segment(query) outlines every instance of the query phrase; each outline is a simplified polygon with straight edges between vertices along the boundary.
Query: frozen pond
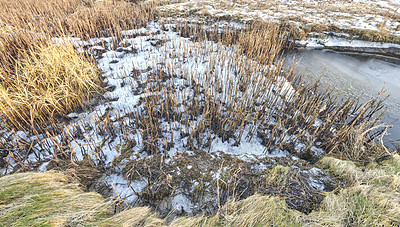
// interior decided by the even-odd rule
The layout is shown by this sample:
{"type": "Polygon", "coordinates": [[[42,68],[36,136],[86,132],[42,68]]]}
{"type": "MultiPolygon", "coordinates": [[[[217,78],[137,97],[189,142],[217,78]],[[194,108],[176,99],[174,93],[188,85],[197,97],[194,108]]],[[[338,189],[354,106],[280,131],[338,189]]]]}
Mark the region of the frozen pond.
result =
{"type": "Polygon", "coordinates": [[[383,57],[374,55],[352,54],[335,52],[328,50],[305,49],[291,52],[288,56],[286,60],[288,64],[292,62],[293,57],[295,57],[295,61],[299,61],[298,69],[312,78],[317,78],[321,76],[321,82],[326,85],[334,86],[338,90],[344,90],[346,95],[350,95],[361,96],[361,100],[365,101],[376,96],[383,88],[387,90],[386,94],[390,95],[384,102],[385,106],[389,108],[383,120],[387,124],[393,125],[393,128],[388,130],[389,134],[385,141],[391,148],[398,147],[400,143],[400,59],[383,57]]]}

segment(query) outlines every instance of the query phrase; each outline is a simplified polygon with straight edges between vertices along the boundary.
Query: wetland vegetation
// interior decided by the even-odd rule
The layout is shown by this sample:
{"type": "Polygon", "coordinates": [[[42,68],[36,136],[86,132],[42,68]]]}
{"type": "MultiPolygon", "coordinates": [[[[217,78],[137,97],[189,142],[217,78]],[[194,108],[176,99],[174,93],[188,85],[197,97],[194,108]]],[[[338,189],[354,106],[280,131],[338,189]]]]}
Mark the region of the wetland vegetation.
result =
{"type": "MultiPolygon", "coordinates": [[[[267,225],[360,226],[380,224],[389,226],[399,224],[398,185],[399,157],[396,150],[384,146],[383,140],[389,126],[383,123],[386,93],[382,91],[367,99],[349,95],[307,77],[307,71],[300,72],[296,62],[287,65],[285,59],[302,31],[279,21],[245,20],[193,13],[182,14],[173,9],[170,1],[78,0],[24,0],[18,1],[0,0],[0,92],[0,225],[101,226],[262,226],[267,225]]],[[[387,37],[396,36],[397,32],[389,32],[387,37]]]]}

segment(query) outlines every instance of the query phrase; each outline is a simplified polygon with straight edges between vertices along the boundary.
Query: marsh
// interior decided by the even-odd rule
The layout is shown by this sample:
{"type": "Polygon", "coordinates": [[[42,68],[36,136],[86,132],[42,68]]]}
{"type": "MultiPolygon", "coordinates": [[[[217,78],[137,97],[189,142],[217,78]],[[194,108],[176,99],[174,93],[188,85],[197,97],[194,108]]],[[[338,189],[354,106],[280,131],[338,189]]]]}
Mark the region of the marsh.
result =
{"type": "Polygon", "coordinates": [[[388,109],[382,120],[384,123],[394,126],[388,130],[388,134],[385,139],[385,143],[392,148],[398,148],[400,141],[400,59],[375,55],[351,53],[344,53],[328,50],[306,49],[296,50],[289,53],[286,58],[286,63],[289,64],[294,61],[298,61],[298,69],[305,74],[310,80],[319,78],[323,84],[339,91],[343,90],[345,96],[359,96],[361,102],[365,102],[374,97],[383,89],[387,89],[384,96],[390,95],[384,100],[384,104],[388,109]]]}

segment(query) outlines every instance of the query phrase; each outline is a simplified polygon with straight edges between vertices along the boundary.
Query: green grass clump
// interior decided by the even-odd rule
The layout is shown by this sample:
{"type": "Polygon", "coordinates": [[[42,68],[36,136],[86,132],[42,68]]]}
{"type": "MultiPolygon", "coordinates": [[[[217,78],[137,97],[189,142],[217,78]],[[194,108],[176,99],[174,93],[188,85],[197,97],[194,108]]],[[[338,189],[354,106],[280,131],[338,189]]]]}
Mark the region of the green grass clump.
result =
{"type": "Polygon", "coordinates": [[[350,185],[354,184],[356,180],[357,181],[362,180],[362,179],[365,175],[356,165],[354,162],[341,160],[336,158],[330,157],[324,157],[324,158],[320,160],[317,164],[320,168],[324,169],[328,169],[332,174],[342,181],[350,185]]]}
{"type": "Polygon", "coordinates": [[[267,186],[270,185],[283,187],[287,182],[288,176],[290,172],[291,168],[287,166],[285,166],[279,165],[271,169],[268,169],[266,175],[266,184],[267,186]]]}
{"type": "Polygon", "coordinates": [[[310,213],[310,217],[317,219],[319,224],[323,226],[400,226],[400,218],[399,193],[384,186],[368,185],[360,185],[344,189],[337,194],[333,193],[329,193],[321,205],[321,209],[317,212],[310,213]]]}
{"type": "Polygon", "coordinates": [[[379,163],[374,161],[364,166],[362,165],[358,165],[355,163],[350,161],[346,161],[331,157],[325,157],[318,162],[317,166],[330,172],[334,176],[349,186],[354,186],[361,185],[378,183],[386,180],[382,179],[393,179],[388,183],[391,183],[382,186],[390,187],[393,182],[400,181],[400,176],[397,174],[400,173],[400,156],[396,154],[385,160],[379,163]]]}
{"type": "Polygon", "coordinates": [[[321,205],[321,209],[310,214],[310,216],[317,218],[321,225],[330,226],[396,226],[400,225],[400,178],[398,174],[400,169],[400,155],[394,155],[386,160],[379,162],[372,162],[365,166],[358,166],[354,163],[349,161],[345,161],[330,157],[323,158],[318,164],[321,168],[326,169],[339,179],[345,182],[348,187],[341,190],[328,193],[321,205]]]}
{"type": "Polygon", "coordinates": [[[329,194],[322,203],[320,212],[310,214],[321,218],[320,223],[326,226],[377,226],[385,221],[385,212],[387,208],[381,205],[370,197],[365,188],[360,187],[345,189],[337,195],[333,193],[329,194]]]}
{"type": "Polygon", "coordinates": [[[100,194],[92,192],[83,192],[75,181],[60,173],[51,171],[44,173],[27,173],[8,175],[0,178],[0,226],[73,226],[82,223],[108,217],[112,214],[112,204],[105,201],[100,194]]]}

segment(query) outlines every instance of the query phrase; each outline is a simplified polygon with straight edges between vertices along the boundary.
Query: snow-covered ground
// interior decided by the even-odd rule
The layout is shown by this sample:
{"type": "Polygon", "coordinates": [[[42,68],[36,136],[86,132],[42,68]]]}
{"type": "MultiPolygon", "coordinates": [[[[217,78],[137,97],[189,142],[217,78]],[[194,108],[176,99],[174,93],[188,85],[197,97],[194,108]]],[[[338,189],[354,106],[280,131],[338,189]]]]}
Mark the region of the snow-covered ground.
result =
{"type": "MultiPolygon", "coordinates": [[[[235,46],[230,47],[209,41],[194,42],[189,38],[182,37],[174,30],[175,24],[161,25],[153,22],[146,28],[124,32],[127,37],[117,43],[115,38],[98,38],[87,41],[76,39],[67,40],[82,50],[95,55],[108,87],[103,100],[96,105],[93,110],[81,113],[72,113],[67,116],[72,119],[60,135],[38,135],[32,136],[27,132],[4,132],[3,140],[15,140],[35,141],[28,157],[18,162],[13,155],[7,156],[8,168],[0,170],[2,174],[12,171],[14,167],[24,162],[27,166],[38,162],[38,171],[45,171],[55,154],[61,151],[70,153],[72,163],[90,159],[96,163],[103,162],[108,174],[105,178],[106,183],[114,188],[120,197],[132,204],[137,198],[136,194],[142,190],[148,182],[146,178],[129,182],[123,170],[125,164],[131,160],[145,158],[150,154],[143,151],[146,142],[143,138],[143,132],[138,127],[136,114],[145,112],[145,100],[152,96],[172,94],[177,103],[175,111],[184,115],[188,110],[186,99],[197,98],[193,92],[193,84],[197,84],[226,105],[220,111],[227,106],[241,103],[262,102],[274,95],[278,108],[280,102],[289,101],[296,92],[290,83],[283,76],[269,82],[267,77],[262,76],[272,70],[273,66],[265,66],[238,54],[235,46]],[[239,92],[240,100],[231,100],[231,92],[236,89],[240,81],[235,71],[246,67],[250,69],[247,73],[252,80],[248,81],[250,88],[268,84],[268,90],[262,90],[257,93],[255,88],[239,92]],[[136,141],[132,149],[133,155],[119,162],[117,167],[114,163],[128,141],[136,141]],[[151,79],[163,69],[166,73],[161,89],[150,91],[158,84],[151,79]],[[61,146],[65,137],[70,138],[67,150],[61,146]]],[[[225,141],[211,130],[206,131],[204,139],[211,138],[211,143],[204,148],[210,153],[225,153],[247,161],[257,158],[279,158],[286,157],[292,160],[288,151],[281,148],[267,149],[262,140],[256,136],[249,140],[251,128],[246,126],[237,139],[231,138],[225,141]]],[[[189,150],[188,141],[189,137],[181,134],[182,130],[191,134],[195,128],[204,123],[205,116],[203,114],[186,125],[178,121],[163,121],[161,125],[164,140],[173,140],[172,146],[167,150],[159,138],[156,142],[160,152],[165,153],[166,163],[173,159],[177,153],[189,150]]],[[[180,192],[171,201],[176,208],[190,209],[190,201],[180,192]]],[[[301,142],[287,134],[285,141],[294,140],[295,148],[300,152],[307,146],[301,142]]],[[[315,179],[309,178],[316,190],[323,188],[315,179]]],[[[325,152],[316,147],[310,148],[317,156],[325,152]]],[[[314,127],[319,129],[324,123],[316,118],[314,127]]],[[[54,39],[54,43],[62,43],[66,40],[54,39]]],[[[306,138],[311,138],[310,133],[306,133],[306,138]]],[[[264,164],[259,168],[267,168],[264,164]]],[[[202,100],[202,93],[198,100],[202,100]]],[[[187,169],[193,168],[187,165],[187,169]]],[[[18,154],[17,149],[14,154],[18,154]]]]}
{"type": "Polygon", "coordinates": [[[337,1],[323,0],[296,0],[292,1],[282,0],[265,1],[257,0],[242,0],[238,1],[216,0],[199,0],[197,1],[181,1],[178,3],[172,3],[164,6],[160,9],[167,12],[186,13],[201,15],[211,15],[218,18],[231,17],[244,21],[256,19],[261,19],[267,21],[284,21],[293,23],[299,27],[317,27],[330,33],[331,26],[341,29],[365,29],[384,32],[396,36],[400,36],[400,20],[399,22],[400,9],[399,0],[362,0],[358,1],[344,0],[337,1]]]}
{"type": "Polygon", "coordinates": [[[400,8],[400,1],[398,0],[390,0],[390,2],[394,4],[399,6],[400,8]]]}
{"type": "Polygon", "coordinates": [[[332,36],[328,36],[324,38],[311,38],[303,40],[297,41],[297,43],[301,45],[301,46],[321,48],[326,47],[351,47],[372,48],[400,48],[400,45],[398,44],[389,43],[371,42],[359,40],[351,40],[343,38],[340,38],[332,36]]]}

